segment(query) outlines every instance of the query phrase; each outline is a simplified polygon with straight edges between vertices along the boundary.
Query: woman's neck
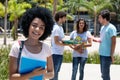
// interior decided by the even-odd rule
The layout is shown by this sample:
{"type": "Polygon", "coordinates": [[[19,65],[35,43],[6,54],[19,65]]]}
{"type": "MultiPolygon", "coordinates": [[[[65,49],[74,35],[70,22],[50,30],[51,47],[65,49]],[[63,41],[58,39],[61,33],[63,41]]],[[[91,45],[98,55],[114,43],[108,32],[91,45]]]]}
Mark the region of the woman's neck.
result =
{"type": "Polygon", "coordinates": [[[83,33],[83,30],[79,30],[78,34],[79,33],[83,33]]]}
{"type": "Polygon", "coordinates": [[[29,45],[38,45],[39,43],[39,41],[38,40],[28,39],[27,38],[26,43],[29,45]]]}

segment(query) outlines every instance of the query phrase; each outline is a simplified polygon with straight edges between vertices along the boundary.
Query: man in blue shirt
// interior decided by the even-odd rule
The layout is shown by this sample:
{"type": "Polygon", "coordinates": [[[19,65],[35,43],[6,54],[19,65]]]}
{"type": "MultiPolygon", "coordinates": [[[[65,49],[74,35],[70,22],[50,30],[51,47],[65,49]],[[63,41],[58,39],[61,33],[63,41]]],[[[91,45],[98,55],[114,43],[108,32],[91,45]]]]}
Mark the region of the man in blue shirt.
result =
{"type": "Polygon", "coordinates": [[[110,20],[110,14],[109,10],[104,10],[100,12],[98,19],[99,21],[102,25],[100,32],[100,43],[99,50],[100,58],[100,62],[101,72],[103,80],[110,80],[110,67],[111,63],[115,62],[114,61],[114,57],[113,57],[115,49],[116,43],[116,29],[114,25],[109,22],[110,20]]]}

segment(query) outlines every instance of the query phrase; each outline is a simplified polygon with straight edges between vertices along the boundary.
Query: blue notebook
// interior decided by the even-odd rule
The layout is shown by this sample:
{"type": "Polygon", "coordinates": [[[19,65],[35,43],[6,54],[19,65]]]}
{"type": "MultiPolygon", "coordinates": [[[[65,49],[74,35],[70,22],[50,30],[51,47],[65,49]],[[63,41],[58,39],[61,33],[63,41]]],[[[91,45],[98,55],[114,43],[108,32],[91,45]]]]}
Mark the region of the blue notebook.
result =
{"type": "MultiPolygon", "coordinates": [[[[30,72],[34,70],[35,68],[39,68],[40,67],[45,68],[46,64],[46,62],[44,61],[37,60],[24,57],[21,57],[20,61],[19,70],[20,74],[25,74],[30,72]]],[[[39,76],[31,77],[30,80],[43,80],[43,75],[41,75],[39,76]]]]}

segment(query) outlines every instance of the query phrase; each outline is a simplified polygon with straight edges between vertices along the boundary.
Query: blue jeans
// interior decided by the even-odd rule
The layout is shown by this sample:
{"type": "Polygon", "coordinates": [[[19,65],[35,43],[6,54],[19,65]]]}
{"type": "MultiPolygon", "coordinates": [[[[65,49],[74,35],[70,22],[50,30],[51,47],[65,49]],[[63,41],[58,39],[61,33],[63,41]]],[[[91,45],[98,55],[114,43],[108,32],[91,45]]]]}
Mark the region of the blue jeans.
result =
{"type": "Polygon", "coordinates": [[[100,62],[101,72],[103,80],[110,80],[110,66],[112,62],[111,57],[104,56],[100,56],[100,62]]]}
{"type": "Polygon", "coordinates": [[[58,74],[60,70],[63,58],[63,55],[58,55],[54,54],[52,55],[54,67],[54,78],[50,80],[58,80],[58,74]]]}
{"type": "Polygon", "coordinates": [[[76,80],[76,76],[78,68],[79,63],[80,64],[79,69],[80,77],[79,75],[79,80],[83,80],[84,74],[84,68],[87,58],[81,57],[73,57],[73,63],[72,76],[71,80],[76,80]]]}

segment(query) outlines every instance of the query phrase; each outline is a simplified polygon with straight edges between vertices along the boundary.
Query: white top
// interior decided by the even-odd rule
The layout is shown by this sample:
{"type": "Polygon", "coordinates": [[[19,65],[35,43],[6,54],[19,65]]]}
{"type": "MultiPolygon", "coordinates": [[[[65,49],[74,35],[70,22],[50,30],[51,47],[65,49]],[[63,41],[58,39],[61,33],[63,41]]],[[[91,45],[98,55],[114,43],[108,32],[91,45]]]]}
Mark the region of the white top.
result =
{"type": "Polygon", "coordinates": [[[52,54],[54,54],[63,55],[64,47],[65,46],[60,46],[56,44],[55,45],[54,37],[57,36],[59,37],[59,41],[63,41],[62,40],[64,37],[64,32],[62,26],[59,25],[55,23],[55,24],[52,31],[51,40],[52,54]]]}
{"type": "MultiPolygon", "coordinates": [[[[48,58],[51,54],[52,56],[50,47],[46,44],[42,42],[43,44],[42,43],[42,48],[41,52],[40,52],[36,54],[34,54],[30,52],[27,50],[25,45],[24,45],[21,53],[21,57],[25,57],[33,59],[40,60],[47,61],[47,56],[48,58]]],[[[19,51],[20,45],[18,41],[14,43],[9,54],[9,56],[12,56],[18,58],[19,51]]]]}
{"type": "MultiPolygon", "coordinates": [[[[76,40],[79,42],[83,42],[87,43],[87,39],[92,37],[91,36],[91,35],[89,31],[87,31],[83,33],[80,34],[75,31],[73,31],[70,35],[70,39],[75,40],[76,40]],[[79,40],[77,40],[77,39],[78,39],[79,40]]],[[[83,53],[78,53],[77,51],[73,50],[73,57],[86,57],[87,58],[88,57],[88,53],[87,48],[86,48],[83,53]]]]}

